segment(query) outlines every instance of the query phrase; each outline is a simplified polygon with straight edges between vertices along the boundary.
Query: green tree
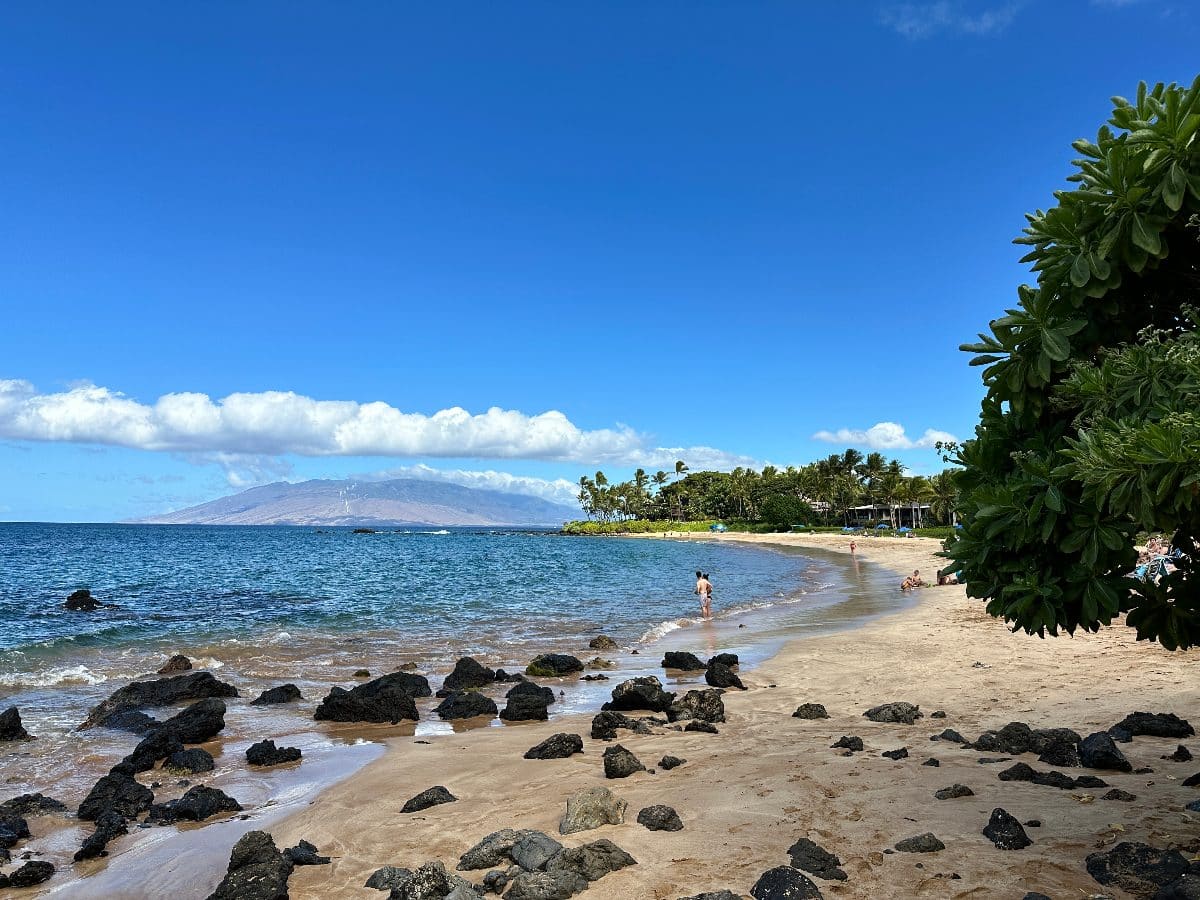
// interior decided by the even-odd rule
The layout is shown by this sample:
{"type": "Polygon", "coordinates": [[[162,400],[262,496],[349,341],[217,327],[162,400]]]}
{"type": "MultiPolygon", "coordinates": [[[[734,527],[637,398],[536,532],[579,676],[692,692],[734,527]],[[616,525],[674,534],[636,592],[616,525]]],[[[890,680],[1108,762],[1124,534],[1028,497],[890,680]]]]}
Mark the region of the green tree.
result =
{"type": "Polygon", "coordinates": [[[1134,102],[1115,97],[1113,115],[1094,141],[1076,140],[1075,189],[1055,192],[1056,206],[1029,215],[1023,238],[1038,285],[1020,287],[1017,307],[991,323],[990,332],[962,349],[975,353],[987,389],[975,438],[956,449],[963,529],[946,549],[966,578],[968,594],[986,601],[988,612],[1034,634],[1096,630],[1124,611],[1139,639],[1157,640],[1170,649],[1192,647],[1200,638],[1200,509],[1196,478],[1200,465],[1194,361],[1197,321],[1187,308],[1200,289],[1200,247],[1195,220],[1200,206],[1200,80],[1189,87],[1140,84],[1134,102]],[[1135,537],[1139,529],[1165,529],[1184,555],[1176,572],[1155,585],[1126,578],[1136,562],[1135,537]]]}
{"type": "Polygon", "coordinates": [[[801,524],[807,524],[812,521],[813,511],[808,504],[793,495],[787,494],[774,494],[766,497],[762,504],[762,520],[775,528],[787,529],[794,525],[801,524]]]}

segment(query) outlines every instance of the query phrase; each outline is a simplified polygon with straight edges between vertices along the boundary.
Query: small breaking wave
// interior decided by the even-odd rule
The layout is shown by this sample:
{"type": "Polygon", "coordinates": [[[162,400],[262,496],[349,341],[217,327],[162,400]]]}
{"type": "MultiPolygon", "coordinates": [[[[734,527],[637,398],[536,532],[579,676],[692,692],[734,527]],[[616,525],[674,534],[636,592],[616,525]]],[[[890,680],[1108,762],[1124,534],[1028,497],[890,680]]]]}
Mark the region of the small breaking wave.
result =
{"type": "Polygon", "coordinates": [[[31,688],[64,685],[96,685],[109,680],[108,676],[95,672],[83,665],[67,667],[59,667],[47,669],[39,672],[0,673],[0,686],[31,688]]]}

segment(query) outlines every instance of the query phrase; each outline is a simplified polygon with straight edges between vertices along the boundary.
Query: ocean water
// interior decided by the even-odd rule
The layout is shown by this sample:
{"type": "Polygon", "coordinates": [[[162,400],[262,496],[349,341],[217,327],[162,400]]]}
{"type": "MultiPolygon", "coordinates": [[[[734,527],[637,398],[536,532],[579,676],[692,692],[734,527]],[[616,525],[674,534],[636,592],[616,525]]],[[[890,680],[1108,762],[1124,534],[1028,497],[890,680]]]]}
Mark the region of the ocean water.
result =
{"type": "MultiPolygon", "coordinates": [[[[657,665],[664,649],[738,652],[747,669],[791,636],[853,626],[903,603],[890,574],[833,554],[693,540],[588,538],[543,533],[441,529],[354,534],[347,528],[0,524],[0,710],[15,703],[35,741],[0,747],[0,797],[40,789],[75,807],[98,777],[132,749],[138,737],[105,729],[77,731],[89,708],[132,679],[151,674],[177,651],[239,688],[241,697],[228,702],[227,729],[207,747],[217,758],[217,769],[206,781],[237,797],[256,819],[275,814],[382,752],[381,741],[443,733],[483,723],[442,723],[430,711],[436,700],[419,702],[421,723],[396,726],[340,726],[312,722],[312,709],[334,684],[351,687],[360,667],[377,676],[404,666],[427,675],[435,689],[459,656],[472,654],[490,666],[520,670],[537,652],[560,651],[591,659],[587,641],[601,632],[617,640],[619,650],[598,654],[610,661],[609,681],[555,680],[560,696],[552,715],[596,709],[621,678],[655,673],[679,690],[698,685],[696,675],[668,675],[657,665]],[[293,771],[265,775],[247,770],[243,756],[247,744],[266,736],[303,748],[304,762],[293,771]],[[306,698],[300,704],[261,708],[247,705],[259,691],[282,682],[296,682],[306,698]],[[714,584],[714,621],[702,623],[693,591],[696,569],[708,572],[714,584]],[[69,593],[84,586],[108,606],[93,612],[68,612],[62,604],[69,593]]],[[[110,895],[130,845],[151,840],[141,831],[108,860],[72,867],[68,859],[85,832],[69,817],[41,838],[39,849],[64,867],[53,884],[76,896],[110,895]]],[[[150,829],[165,859],[179,854],[158,829],[150,829]]],[[[183,791],[169,785],[155,789],[160,802],[183,791]]],[[[502,685],[492,692],[503,706],[502,685]]]]}

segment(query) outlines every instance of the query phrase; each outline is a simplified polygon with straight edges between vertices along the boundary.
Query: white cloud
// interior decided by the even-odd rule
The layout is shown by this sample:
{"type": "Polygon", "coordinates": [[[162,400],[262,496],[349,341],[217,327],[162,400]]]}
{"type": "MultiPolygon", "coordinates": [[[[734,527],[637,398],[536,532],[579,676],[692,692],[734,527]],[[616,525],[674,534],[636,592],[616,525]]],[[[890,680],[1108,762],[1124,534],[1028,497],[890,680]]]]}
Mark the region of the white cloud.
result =
{"type": "Polygon", "coordinates": [[[920,438],[913,440],[908,437],[903,426],[893,422],[880,422],[865,430],[858,430],[842,428],[835,431],[822,430],[813,435],[813,439],[830,443],[880,450],[932,449],[937,442],[957,441],[956,437],[946,432],[928,428],[920,438]]]}
{"type": "Polygon", "coordinates": [[[1011,2],[1000,5],[980,6],[951,0],[938,0],[938,2],[920,3],[899,3],[886,6],[880,11],[880,22],[906,38],[917,40],[939,33],[946,33],[984,36],[1005,30],[1012,22],[1024,2],[1011,2]]]}
{"type": "Polygon", "coordinates": [[[55,393],[42,393],[26,380],[0,380],[0,439],[109,445],[186,454],[195,461],[217,462],[225,467],[232,485],[248,483],[271,471],[267,460],[285,455],[522,459],[668,468],[681,457],[693,468],[725,468],[753,464],[754,460],[709,447],[654,447],[647,437],[626,426],[583,431],[555,409],[534,415],[494,407],[476,415],[456,406],[429,415],[402,411],[386,403],[318,400],[291,392],[235,393],[216,401],[201,393],[173,393],[147,405],[109,388],[83,383],[55,393]]]}

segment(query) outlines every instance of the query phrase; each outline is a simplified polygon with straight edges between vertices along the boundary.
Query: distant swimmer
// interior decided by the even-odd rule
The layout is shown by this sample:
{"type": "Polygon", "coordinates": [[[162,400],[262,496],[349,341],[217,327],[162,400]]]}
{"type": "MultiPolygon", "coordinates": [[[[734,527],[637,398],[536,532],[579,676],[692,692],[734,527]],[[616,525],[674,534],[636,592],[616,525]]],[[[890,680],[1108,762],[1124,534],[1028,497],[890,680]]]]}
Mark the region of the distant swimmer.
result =
{"type": "Polygon", "coordinates": [[[711,618],[712,585],[707,574],[700,571],[696,571],[697,581],[694,593],[700,598],[700,609],[702,618],[707,619],[711,618]]]}

